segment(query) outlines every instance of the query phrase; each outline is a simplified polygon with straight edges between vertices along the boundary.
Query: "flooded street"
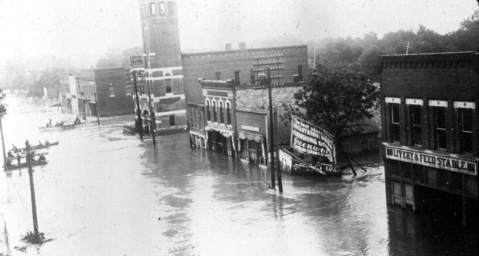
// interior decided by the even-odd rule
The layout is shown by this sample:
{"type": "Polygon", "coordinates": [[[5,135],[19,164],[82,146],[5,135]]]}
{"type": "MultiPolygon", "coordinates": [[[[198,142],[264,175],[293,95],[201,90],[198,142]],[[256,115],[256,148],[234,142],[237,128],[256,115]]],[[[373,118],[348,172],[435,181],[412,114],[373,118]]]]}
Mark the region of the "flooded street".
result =
{"type": "Polygon", "coordinates": [[[382,166],[372,162],[368,165],[368,175],[361,179],[353,179],[349,174],[339,178],[315,178],[283,176],[284,194],[268,188],[266,170],[218,154],[198,149],[190,150],[188,133],[159,137],[155,149],[151,140],[141,141],[135,137],[122,134],[122,124],[131,120],[130,116],[101,118],[102,125],[98,127],[95,117],[88,117],[86,124],[64,131],[40,132],[36,127],[43,126],[51,117],[54,121],[74,117],[49,106],[55,103],[21,98],[7,95],[8,113],[2,121],[7,151],[14,142],[17,147],[23,147],[26,138],[34,145],[39,140],[60,141],[59,145],[49,148],[48,165],[34,167],[34,178],[39,229],[50,241],[39,247],[30,247],[24,253],[13,247],[25,245],[19,239],[28,232],[33,230],[28,169],[3,172],[0,176],[0,211],[7,225],[11,255],[243,255],[477,255],[477,232],[462,230],[459,223],[452,223],[416,216],[411,212],[386,205],[385,188],[382,166]]]}

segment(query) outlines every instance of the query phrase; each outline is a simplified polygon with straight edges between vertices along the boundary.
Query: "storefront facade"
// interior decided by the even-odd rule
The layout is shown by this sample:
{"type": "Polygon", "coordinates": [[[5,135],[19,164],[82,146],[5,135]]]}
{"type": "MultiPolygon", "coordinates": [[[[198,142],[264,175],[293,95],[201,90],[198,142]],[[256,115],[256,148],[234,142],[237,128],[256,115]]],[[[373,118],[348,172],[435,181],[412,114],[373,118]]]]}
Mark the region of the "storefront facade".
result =
{"type": "Polygon", "coordinates": [[[478,181],[477,177],[478,155],[478,89],[479,55],[475,52],[407,55],[382,56],[381,95],[383,138],[383,157],[385,165],[387,203],[416,211],[429,211],[440,200],[456,214],[461,211],[464,224],[477,212],[478,181]]]}

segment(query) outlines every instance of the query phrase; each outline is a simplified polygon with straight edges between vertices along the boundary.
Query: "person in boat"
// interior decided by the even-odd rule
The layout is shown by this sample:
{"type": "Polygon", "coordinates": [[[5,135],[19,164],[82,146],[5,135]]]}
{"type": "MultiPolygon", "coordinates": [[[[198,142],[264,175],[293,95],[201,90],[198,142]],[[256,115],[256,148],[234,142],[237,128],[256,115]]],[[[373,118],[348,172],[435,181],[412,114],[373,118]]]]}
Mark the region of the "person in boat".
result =
{"type": "Polygon", "coordinates": [[[5,165],[6,163],[7,168],[8,167],[12,165],[12,163],[10,159],[7,159],[5,165]]]}
{"type": "Polygon", "coordinates": [[[53,119],[49,118],[49,122],[47,126],[47,127],[51,127],[52,125],[52,120],[53,119]]]}
{"type": "Polygon", "coordinates": [[[13,158],[14,156],[11,150],[9,150],[7,154],[9,158],[13,158]]]}
{"type": "Polygon", "coordinates": [[[39,143],[39,147],[43,147],[44,146],[40,140],[37,142],[39,143]]]}
{"type": "Polygon", "coordinates": [[[20,164],[21,158],[19,154],[17,152],[17,160],[19,166],[20,164]]]}
{"type": "Polygon", "coordinates": [[[25,144],[26,151],[30,151],[31,149],[31,147],[28,140],[27,141],[26,139],[25,144]]]}
{"type": "Polygon", "coordinates": [[[45,156],[42,154],[40,154],[38,158],[37,162],[42,162],[46,160],[45,156]]]}
{"type": "Polygon", "coordinates": [[[49,142],[46,138],[45,140],[45,145],[48,146],[51,144],[49,142]]]}
{"type": "Polygon", "coordinates": [[[12,150],[14,153],[18,152],[18,148],[16,148],[16,147],[13,143],[12,145],[12,150]]]}

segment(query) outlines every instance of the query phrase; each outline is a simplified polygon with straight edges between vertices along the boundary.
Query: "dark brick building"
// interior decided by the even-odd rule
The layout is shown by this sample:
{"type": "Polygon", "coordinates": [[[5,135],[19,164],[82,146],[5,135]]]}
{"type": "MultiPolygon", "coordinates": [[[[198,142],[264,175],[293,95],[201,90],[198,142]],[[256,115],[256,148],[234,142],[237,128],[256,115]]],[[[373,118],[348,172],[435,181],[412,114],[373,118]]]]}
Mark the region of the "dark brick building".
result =
{"type": "MultiPolygon", "coordinates": [[[[87,115],[97,116],[96,105],[97,104],[95,94],[97,94],[99,114],[101,116],[110,116],[130,114],[134,113],[131,91],[126,89],[125,80],[124,68],[106,68],[104,69],[90,69],[80,70],[79,74],[76,78],[76,80],[79,90],[75,96],[80,102],[83,101],[87,115]]],[[[80,112],[83,112],[83,108],[80,106],[80,112]]]]}
{"type": "Polygon", "coordinates": [[[478,114],[477,110],[479,89],[479,54],[475,52],[423,54],[382,56],[381,93],[383,140],[383,156],[385,163],[385,170],[387,203],[410,209],[431,213],[439,211],[462,217],[463,221],[476,219],[477,213],[478,181],[477,176],[478,154],[478,114]]]}

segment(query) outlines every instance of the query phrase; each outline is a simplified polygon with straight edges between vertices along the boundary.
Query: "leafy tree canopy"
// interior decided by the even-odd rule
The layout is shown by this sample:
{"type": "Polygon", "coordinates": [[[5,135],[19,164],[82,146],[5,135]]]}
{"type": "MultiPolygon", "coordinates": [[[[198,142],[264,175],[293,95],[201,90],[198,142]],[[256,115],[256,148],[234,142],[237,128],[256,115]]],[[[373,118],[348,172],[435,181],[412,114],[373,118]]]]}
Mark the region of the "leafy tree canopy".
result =
{"type": "Polygon", "coordinates": [[[0,118],[6,115],[7,111],[7,104],[3,102],[3,101],[6,96],[0,88],[0,118]]]}
{"type": "Polygon", "coordinates": [[[369,81],[367,74],[360,72],[349,70],[332,70],[318,64],[316,71],[312,76],[311,81],[300,90],[294,96],[296,106],[290,106],[287,113],[282,118],[282,122],[290,120],[292,114],[310,121],[317,125],[326,129],[333,135],[337,137],[346,133],[348,129],[359,125],[364,118],[372,118],[374,111],[377,107],[376,103],[379,96],[379,89],[369,81]]]}

